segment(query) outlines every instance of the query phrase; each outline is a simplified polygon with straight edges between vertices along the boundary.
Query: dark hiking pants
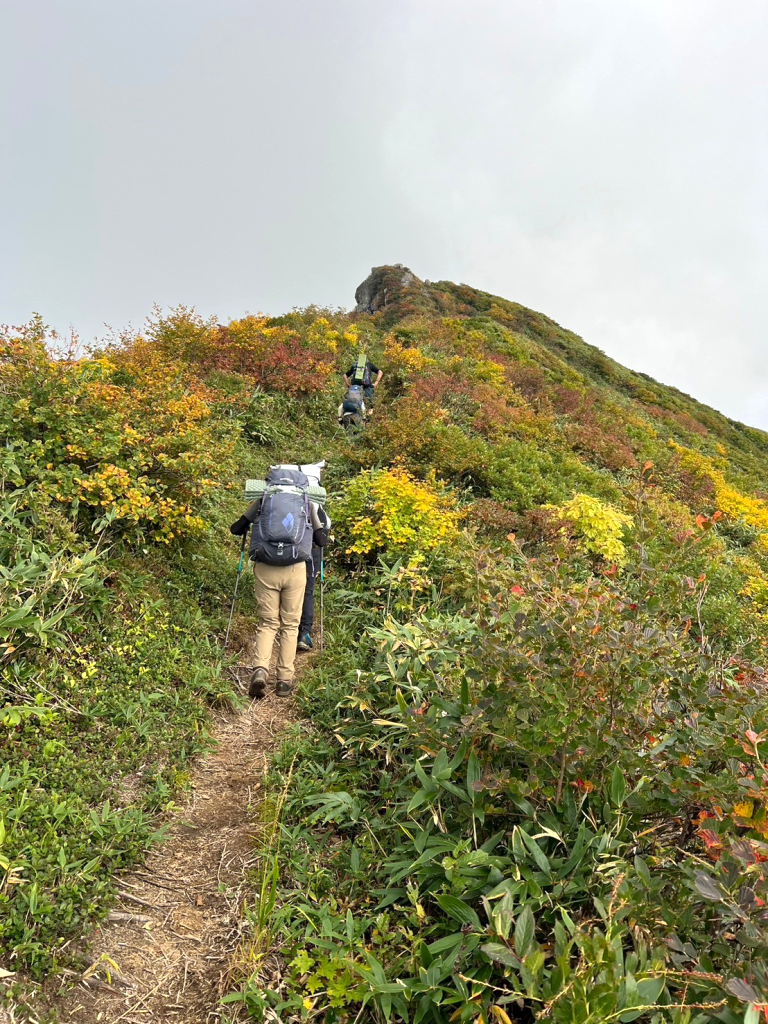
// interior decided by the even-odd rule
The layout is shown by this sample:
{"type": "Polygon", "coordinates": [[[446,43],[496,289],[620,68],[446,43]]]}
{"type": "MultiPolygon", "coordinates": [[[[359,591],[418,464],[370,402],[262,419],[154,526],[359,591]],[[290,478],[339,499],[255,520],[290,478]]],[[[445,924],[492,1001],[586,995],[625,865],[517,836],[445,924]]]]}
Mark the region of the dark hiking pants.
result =
{"type": "Polygon", "coordinates": [[[314,621],[314,610],[315,602],[314,598],[315,580],[319,578],[322,554],[322,548],[313,546],[312,553],[312,559],[306,562],[307,578],[299,630],[299,636],[312,632],[314,621]]]}

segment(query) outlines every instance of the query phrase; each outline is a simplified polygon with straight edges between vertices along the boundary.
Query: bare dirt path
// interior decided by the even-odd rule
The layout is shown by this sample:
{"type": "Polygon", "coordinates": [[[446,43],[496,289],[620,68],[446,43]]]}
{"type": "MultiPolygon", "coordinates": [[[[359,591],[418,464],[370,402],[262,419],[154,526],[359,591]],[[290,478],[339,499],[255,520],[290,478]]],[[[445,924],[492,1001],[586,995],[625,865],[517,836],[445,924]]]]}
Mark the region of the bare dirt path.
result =
{"type": "Polygon", "coordinates": [[[233,713],[219,715],[215,724],[216,749],[196,765],[186,805],[173,819],[165,839],[143,863],[117,880],[120,897],[111,915],[90,936],[91,967],[70,991],[52,1002],[63,1024],[76,1021],[80,1024],[150,1024],[167,1021],[176,1024],[212,1024],[224,1019],[219,999],[226,992],[230,963],[241,936],[243,898],[246,892],[246,872],[255,863],[254,822],[250,806],[258,801],[270,749],[290,718],[293,701],[277,698],[270,689],[264,699],[233,713]]]}

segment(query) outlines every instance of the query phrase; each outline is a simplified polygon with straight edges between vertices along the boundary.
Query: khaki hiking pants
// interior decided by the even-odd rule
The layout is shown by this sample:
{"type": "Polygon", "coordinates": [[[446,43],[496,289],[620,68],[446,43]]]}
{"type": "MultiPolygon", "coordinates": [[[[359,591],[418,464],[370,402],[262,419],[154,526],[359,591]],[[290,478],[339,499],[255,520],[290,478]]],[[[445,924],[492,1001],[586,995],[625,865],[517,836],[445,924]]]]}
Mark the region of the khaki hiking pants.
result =
{"type": "Polygon", "coordinates": [[[276,680],[291,683],[293,679],[299,627],[307,578],[306,563],[302,561],[289,566],[276,566],[255,562],[253,569],[259,622],[256,637],[255,667],[269,668],[275,638],[279,630],[280,639],[276,675],[276,680]]]}

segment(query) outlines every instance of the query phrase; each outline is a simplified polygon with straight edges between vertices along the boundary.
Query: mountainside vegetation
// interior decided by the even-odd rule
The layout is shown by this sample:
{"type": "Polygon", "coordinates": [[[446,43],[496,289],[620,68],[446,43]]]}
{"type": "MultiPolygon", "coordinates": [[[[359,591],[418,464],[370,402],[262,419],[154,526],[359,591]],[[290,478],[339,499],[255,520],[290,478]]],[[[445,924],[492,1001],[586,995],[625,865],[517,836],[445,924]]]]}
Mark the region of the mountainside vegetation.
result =
{"type": "MultiPolygon", "coordinates": [[[[242,484],[276,462],[329,461],[324,475],[335,532],[326,567],[324,646],[303,676],[296,698],[300,715],[273,760],[268,793],[258,810],[260,867],[246,912],[251,935],[226,1005],[236,1019],[508,1023],[541,1020],[586,1024],[608,1021],[749,1024],[768,1019],[768,693],[768,434],[737,423],[676,390],[623,367],[540,313],[464,285],[422,282],[403,266],[378,267],[357,291],[355,312],[309,308],[274,317],[247,315],[223,325],[186,308],[154,313],[143,332],[114,338],[88,353],[56,351],[40,318],[0,336],[0,547],[0,656],[0,964],[12,998],[17,979],[39,980],[69,964],[75,939],[108,911],[118,872],[160,839],[157,818],[184,785],[190,759],[209,745],[210,708],[238,703],[220,644],[230,609],[237,548],[226,527],[243,511],[242,484]],[[335,422],[344,372],[361,349],[385,372],[368,425],[348,435],[335,422]]],[[[253,601],[247,592],[235,611],[232,656],[254,628],[253,601]]]]}

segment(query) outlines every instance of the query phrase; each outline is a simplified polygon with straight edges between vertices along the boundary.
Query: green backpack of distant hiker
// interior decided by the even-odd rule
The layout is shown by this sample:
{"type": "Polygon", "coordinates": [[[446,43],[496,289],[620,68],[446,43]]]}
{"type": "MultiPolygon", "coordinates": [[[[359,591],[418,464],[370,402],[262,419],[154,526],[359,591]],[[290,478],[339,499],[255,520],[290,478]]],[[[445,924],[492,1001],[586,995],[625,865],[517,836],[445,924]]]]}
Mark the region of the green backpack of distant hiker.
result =
{"type": "Polygon", "coordinates": [[[370,386],[370,373],[367,369],[367,357],[365,353],[361,353],[358,358],[353,374],[353,384],[366,387],[370,386]]]}

